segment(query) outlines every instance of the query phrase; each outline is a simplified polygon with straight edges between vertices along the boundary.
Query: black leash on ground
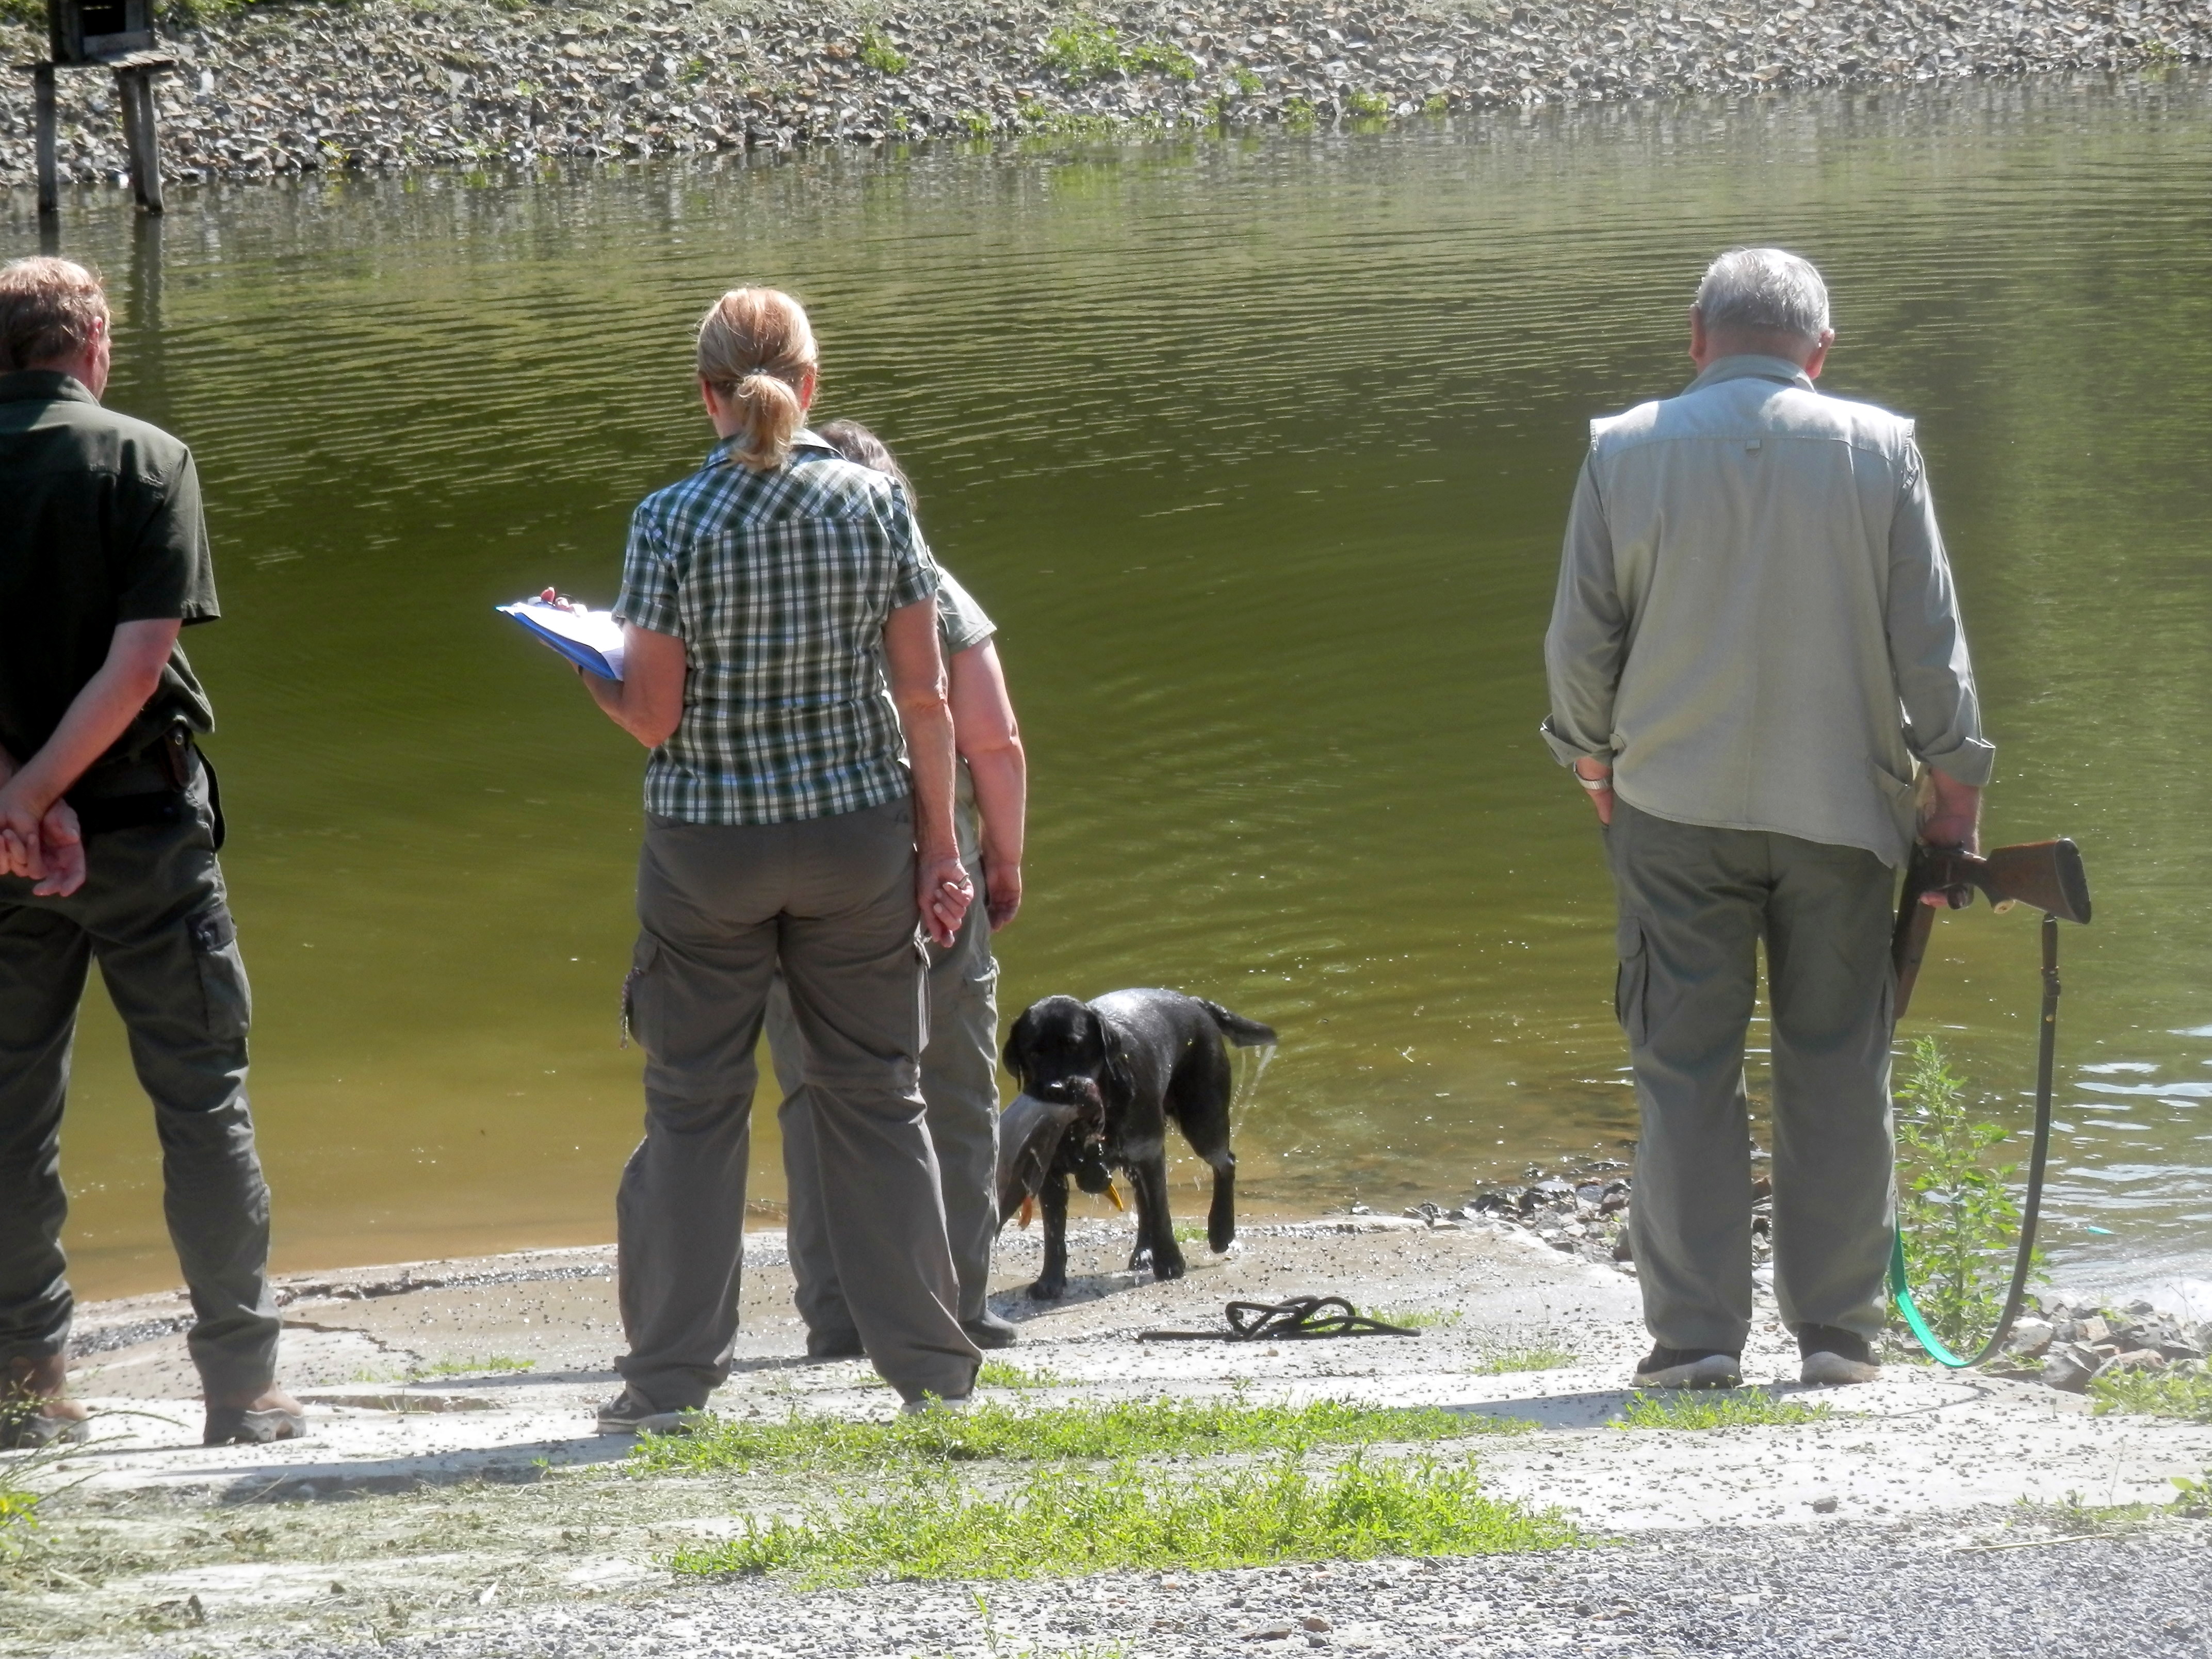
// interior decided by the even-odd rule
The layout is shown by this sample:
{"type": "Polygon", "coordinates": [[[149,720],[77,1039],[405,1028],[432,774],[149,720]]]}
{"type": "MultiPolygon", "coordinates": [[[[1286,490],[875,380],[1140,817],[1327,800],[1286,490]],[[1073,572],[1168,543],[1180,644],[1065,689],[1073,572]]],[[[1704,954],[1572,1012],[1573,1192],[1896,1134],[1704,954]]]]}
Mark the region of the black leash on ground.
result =
{"type": "Polygon", "coordinates": [[[1333,1296],[1294,1297],[1275,1304],[1242,1301],[1230,1301],[1224,1310],[1229,1329],[1211,1331],[1157,1329],[1139,1332],[1137,1340],[1198,1340],[1254,1341],[1380,1335],[1417,1337],[1418,1330],[1390,1324],[1361,1313],[1347,1299],[1333,1296]]]}

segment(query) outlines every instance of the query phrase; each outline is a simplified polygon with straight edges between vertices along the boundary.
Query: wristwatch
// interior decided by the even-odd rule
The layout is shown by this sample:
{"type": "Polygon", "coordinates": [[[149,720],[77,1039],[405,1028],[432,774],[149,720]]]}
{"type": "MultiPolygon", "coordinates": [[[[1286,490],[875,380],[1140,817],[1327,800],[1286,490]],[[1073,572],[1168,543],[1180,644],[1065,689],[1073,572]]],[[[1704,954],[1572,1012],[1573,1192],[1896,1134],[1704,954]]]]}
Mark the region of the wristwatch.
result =
{"type": "Polygon", "coordinates": [[[1587,777],[1575,770],[1573,775],[1584,789],[1593,793],[1610,791],[1613,786],[1611,772],[1596,778],[1587,777]]]}

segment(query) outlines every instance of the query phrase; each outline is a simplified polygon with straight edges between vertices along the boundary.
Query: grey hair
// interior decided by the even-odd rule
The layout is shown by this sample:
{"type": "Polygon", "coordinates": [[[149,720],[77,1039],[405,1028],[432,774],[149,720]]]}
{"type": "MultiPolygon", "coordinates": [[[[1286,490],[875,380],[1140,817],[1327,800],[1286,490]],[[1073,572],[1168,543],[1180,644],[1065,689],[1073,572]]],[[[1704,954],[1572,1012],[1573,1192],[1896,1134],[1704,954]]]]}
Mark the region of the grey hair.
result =
{"type": "Polygon", "coordinates": [[[1722,254],[1708,268],[1697,290],[1695,307],[1706,329],[1770,333],[1815,341],[1831,326],[1826,287],[1815,266],[1801,257],[1775,247],[1735,248],[1722,254]]]}

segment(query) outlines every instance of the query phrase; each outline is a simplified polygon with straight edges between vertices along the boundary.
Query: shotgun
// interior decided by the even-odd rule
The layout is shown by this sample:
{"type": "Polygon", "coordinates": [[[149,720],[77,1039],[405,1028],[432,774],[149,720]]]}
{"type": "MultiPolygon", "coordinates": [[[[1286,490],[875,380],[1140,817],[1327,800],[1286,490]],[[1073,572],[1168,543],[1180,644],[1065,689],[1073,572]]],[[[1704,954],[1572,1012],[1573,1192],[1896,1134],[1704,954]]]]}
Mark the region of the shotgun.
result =
{"type": "Polygon", "coordinates": [[[1917,847],[1907,869],[1893,938],[1893,962],[1896,977],[1894,1014],[1901,1021],[1907,1009],[1938,908],[1923,902],[1923,895],[1937,891],[1948,908],[1966,908],[1978,890],[1999,909],[2023,902],[2061,920],[2085,925],[2091,918],[2091,903],[2081,854],[2069,838],[1997,848],[1984,857],[1959,848],[1917,847]]]}

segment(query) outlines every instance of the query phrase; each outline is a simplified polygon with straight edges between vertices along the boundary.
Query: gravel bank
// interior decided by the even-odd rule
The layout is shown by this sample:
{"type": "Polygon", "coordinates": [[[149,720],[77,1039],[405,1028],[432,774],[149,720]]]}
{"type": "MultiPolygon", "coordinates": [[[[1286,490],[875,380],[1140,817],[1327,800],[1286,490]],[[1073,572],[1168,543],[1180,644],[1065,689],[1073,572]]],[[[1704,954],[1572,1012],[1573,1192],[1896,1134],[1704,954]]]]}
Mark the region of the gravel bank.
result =
{"type": "Polygon", "coordinates": [[[1984,1547],[2057,1532],[2007,1530],[2013,1517],[1990,1514],[1975,1526],[1705,1531],[1633,1547],[1528,1557],[1361,1563],[1187,1575],[1115,1575],[1076,1582],[982,1586],[991,1623],[988,1632],[969,1586],[901,1584],[805,1595],[757,1580],[681,1592],[646,1602],[474,1619],[433,1635],[290,1650],[306,1659],[589,1659],[655,1653],[851,1659],[916,1655],[1127,1655],[1132,1659],[1197,1659],[1243,1652],[1348,1651],[1498,1659],[1573,1651],[1661,1656],[1755,1654],[1784,1659],[1994,1659],[2077,1650],[2063,1609],[2100,1608],[2095,1650],[2118,1659],[2204,1654],[2212,1631],[2212,1534],[2200,1523],[2139,1537],[2018,1548],[1984,1547]]]}
{"type": "MultiPolygon", "coordinates": [[[[1383,120],[1496,106],[2087,69],[2117,70],[2212,58],[2212,15],[2198,0],[2037,1],[1959,7],[1930,0],[1796,0],[1509,5],[1499,0],[1291,5],[1241,0],[1078,9],[1006,1],[644,0],[599,9],[557,0],[379,0],[295,5],[200,0],[227,13],[171,30],[179,67],[159,88],[168,172],[183,181],[427,166],[507,167],[556,158],[599,159],[911,138],[1383,120]]],[[[63,76],[63,172],[78,184],[120,181],[124,163],[108,77],[63,76]]],[[[17,76],[0,100],[0,173],[19,188],[33,179],[29,77],[17,76]]],[[[40,55],[40,33],[12,20],[0,32],[11,64],[40,55]]]]}

